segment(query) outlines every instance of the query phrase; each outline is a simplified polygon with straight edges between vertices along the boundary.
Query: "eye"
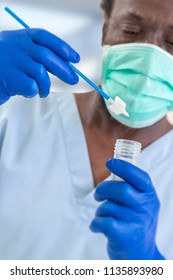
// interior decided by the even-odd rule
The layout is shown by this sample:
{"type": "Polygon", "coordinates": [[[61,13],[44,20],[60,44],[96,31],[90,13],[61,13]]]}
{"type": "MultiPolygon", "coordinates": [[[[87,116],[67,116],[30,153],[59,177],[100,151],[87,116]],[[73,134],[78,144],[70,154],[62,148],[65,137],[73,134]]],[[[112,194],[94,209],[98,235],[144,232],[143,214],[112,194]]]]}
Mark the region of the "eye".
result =
{"type": "Polygon", "coordinates": [[[139,31],[135,31],[124,29],[123,32],[125,34],[134,35],[138,35],[141,33],[139,31]]]}
{"type": "Polygon", "coordinates": [[[131,36],[136,36],[140,35],[142,31],[140,26],[139,26],[135,24],[131,24],[123,23],[121,25],[121,29],[123,33],[131,36]]]}
{"type": "Polygon", "coordinates": [[[173,40],[166,40],[166,43],[172,46],[173,46],[173,40]]]}

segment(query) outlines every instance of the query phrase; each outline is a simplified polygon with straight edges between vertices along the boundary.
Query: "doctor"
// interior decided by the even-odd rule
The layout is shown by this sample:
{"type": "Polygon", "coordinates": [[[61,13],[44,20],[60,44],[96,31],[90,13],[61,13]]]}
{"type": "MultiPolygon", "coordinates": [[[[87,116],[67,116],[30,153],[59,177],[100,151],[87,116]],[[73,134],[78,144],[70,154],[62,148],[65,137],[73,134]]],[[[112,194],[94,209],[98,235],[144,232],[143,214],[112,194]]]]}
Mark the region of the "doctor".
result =
{"type": "Polygon", "coordinates": [[[103,45],[108,45],[103,51],[103,60],[101,86],[113,97],[119,95],[126,103],[130,117],[116,116],[110,114],[108,105],[95,91],[84,94],[49,94],[50,82],[47,72],[52,73],[65,82],[72,84],[78,83],[78,77],[64,61],[79,62],[79,55],[67,44],[47,31],[36,29],[0,32],[0,101],[2,105],[0,109],[0,222],[1,226],[0,237],[0,259],[107,259],[156,259],[173,258],[173,224],[169,216],[173,211],[173,192],[171,186],[173,179],[172,165],[173,147],[173,130],[166,118],[166,113],[173,108],[173,86],[172,82],[173,66],[173,35],[171,26],[173,25],[172,0],[111,0],[102,0],[102,7],[104,11],[103,45]],[[117,138],[133,139],[142,143],[143,149],[139,168],[119,160],[106,160],[112,157],[113,147],[117,138]],[[109,179],[110,171],[125,179],[123,183],[114,182],[109,179]],[[105,234],[95,235],[89,229],[89,225],[92,231],[105,234]],[[95,201],[93,195],[96,186],[95,201]],[[38,93],[39,97],[32,98],[38,93]]]}

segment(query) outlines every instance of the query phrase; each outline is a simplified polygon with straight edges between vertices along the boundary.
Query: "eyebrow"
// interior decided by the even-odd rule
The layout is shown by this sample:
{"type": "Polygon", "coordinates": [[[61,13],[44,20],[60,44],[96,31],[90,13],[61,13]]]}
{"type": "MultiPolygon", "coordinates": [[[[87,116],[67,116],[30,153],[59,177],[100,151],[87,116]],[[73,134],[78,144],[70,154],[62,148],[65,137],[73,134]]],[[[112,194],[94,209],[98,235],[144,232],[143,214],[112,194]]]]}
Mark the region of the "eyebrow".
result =
{"type": "Polygon", "coordinates": [[[141,16],[134,12],[130,12],[130,11],[126,14],[129,16],[134,19],[139,21],[143,21],[143,18],[141,16]]]}

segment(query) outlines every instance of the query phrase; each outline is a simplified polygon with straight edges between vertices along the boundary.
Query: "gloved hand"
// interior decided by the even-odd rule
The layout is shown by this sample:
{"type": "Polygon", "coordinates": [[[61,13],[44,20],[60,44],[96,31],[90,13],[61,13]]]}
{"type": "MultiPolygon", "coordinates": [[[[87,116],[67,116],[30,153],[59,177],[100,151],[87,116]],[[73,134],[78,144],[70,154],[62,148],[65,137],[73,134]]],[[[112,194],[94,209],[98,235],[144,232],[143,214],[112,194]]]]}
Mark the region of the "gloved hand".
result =
{"type": "Polygon", "coordinates": [[[11,96],[18,95],[22,95],[26,97],[32,97],[39,93],[40,97],[45,97],[49,94],[50,88],[50,80],[47,71],[58,77],[58,78],[67,83],[72,85],[78,83],[78,77],[71,68],[65,61],[69,61],[73,63],[79,62],[80,58],[78,54],[66,43],[54,35],[42,29],[23,29],[25,30],[7,31],[0,32],[0,104],[2,104],[8,100],[11,96]]]}
{"type": "Polygon", "coordinates": [[[104,234],[108,239],[108,252],[110,259],[121,260],[149,260],[153,259],[157,260],[164,259],[162,255],[159,252],[156,245],[155,240],[158,218],[160,204],[150,178],[148,174],[130,163],[121,160],[113,159],[106,162],[106,164],[108,169],[113,173],[122,178],[126,182],[110,181],[106,181],[98,185],[95,194],[95,199],[98,201],[106,201],[97,209],[96,216],[92,222],[90,227],[92,231],[97,233],[99,232],[104,234]]]}

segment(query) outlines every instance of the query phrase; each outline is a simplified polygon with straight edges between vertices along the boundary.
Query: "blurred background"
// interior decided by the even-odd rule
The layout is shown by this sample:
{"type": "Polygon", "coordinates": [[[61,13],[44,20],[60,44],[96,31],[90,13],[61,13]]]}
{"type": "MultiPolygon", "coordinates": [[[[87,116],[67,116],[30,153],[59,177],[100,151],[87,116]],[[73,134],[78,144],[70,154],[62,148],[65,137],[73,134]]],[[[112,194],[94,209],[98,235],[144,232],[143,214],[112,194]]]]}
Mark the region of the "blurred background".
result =
{"type": "MultiPolygon", "coordinates": [[[[81,61],[77,66],[81,71],[96,83],[99,84],[101,65],[101,46],[102,20],[102,12],[100,9],[100,0],[0,0],[0,30],[15,29],[23,28],[3,10],[4,6],[8,6],[16,12],[29,26],[43,28],[49,30],[69,43],[74,48],[78,51],[81,56],[81,61]]],[[[78,86],[69,86],[52,76],[51,75],[52,86],[51,90],[58,92],[85,92],[91,89],[81,78],[78,86]]],[[[173,112],[168,114],[169,121],[173,123],[173,112]]]]}
{"type": "MultiPolygon", "coordinates": [[[[6,6],[8,6],[16,13],[31,27],[37,27],[46,29],[60,37],[70,44],[74,48],[78,51],[81,57],[81,61],[77,66],[82,72],[95,82],[99,84],[100,72],[101,40],[102,22],[102,12],[100,9],[100,0],[0,0],[0,30],[15,29],[23,28],[19,24],[2,9],[6,6]]],[[[69,86],[52,76],[51,75],[52,85],[51,90],[61,92],[65,91],[80,92],[84,92],[91,89],[81,78],[78,86],[69,86]]]]}

